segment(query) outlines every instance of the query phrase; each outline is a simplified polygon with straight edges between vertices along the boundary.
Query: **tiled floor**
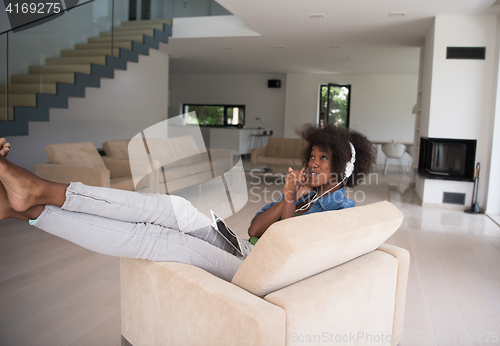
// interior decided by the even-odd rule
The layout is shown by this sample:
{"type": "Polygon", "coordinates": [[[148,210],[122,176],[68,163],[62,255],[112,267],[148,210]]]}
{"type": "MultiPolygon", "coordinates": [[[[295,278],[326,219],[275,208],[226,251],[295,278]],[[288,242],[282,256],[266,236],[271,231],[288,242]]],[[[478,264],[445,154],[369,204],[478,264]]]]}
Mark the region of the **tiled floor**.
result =
{"type": "MultiPolygon", "coordinates": [[[[455,210],[422,208],[416,204],[417,200],[413,190],[408,187],[409,177],[390,170],[388,175],[372,176],[371,184],[357,187],[348,193],[361,205],[383,200],[390,200],[406,215],[403,225],[387,242],[409,249],[411,256],[411,265],[407,295],[404,333],[401,345],[467,345],[471,344],[482,345],[494,344],[495,336],[500,339],[500,227],[485,215],[471,215],[455,210]]],[[[120,345],[119,269],[118,259],[96,254],[15,220],[0,221],[0,345],[120,345]]],[[[228,224],[241,236],[246,236],[246,230],[254,214],[272,197],[277,198],[282,187],[270,181],[249,180],[247,181],[249,203],[235,215],[227,218],[228,224]]],[[[185,194],[195,202],[198,194],[198,189],[192,189],[185,194]]]]}

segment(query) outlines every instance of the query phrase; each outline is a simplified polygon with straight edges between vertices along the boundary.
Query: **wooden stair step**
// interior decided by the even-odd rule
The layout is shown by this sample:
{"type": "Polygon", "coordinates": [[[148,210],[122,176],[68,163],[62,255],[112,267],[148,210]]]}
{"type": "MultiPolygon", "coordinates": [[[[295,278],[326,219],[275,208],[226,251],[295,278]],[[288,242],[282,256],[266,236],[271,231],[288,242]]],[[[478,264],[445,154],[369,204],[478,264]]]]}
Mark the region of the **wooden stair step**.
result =
{"type": "MultiPolygon", "coordinates": [[[[34,94],[39,93],[52,94],[56,94],[57,88],[55,83],[47,83],[43,84],[9,84],[9,91],[8,89],[10,95],[17,94],[34,94]]],[[[0,94],[6,94],[6,85],[0,85],[0,94]]]]}
{"type": "Polygon", "coordinates": [[[96,63],[94,64],[105,65],[106,63],[106,56],[91,56],[89,57],[72,57],[50,58],[46,58],[45,64],[49,66],[58,65],[66,65],[85,64],[96,63]]]}
{"type": "Polygon", "coordinates": [[[173,20],[171,19],[158,19],[156,20],[152,20],[132,21],[126,21],[121,23],[122,26],[142,26],[146,24],[154,24],[163,23],[172,26],[173,20]]]}
{"type": "MultiPolygon", "coordinates": [[[[126,42],[135,41],[141,43],[143,43],[143,39],[144,39],[143,35],[133,35],[129,36],[123,36],[115,37],[113,38],[113,42],[126,42]]],[[[90,43],[96,43],[109,42],[111,41],[111,37],[96,37],[92,38],[88,38],[87,42],[90,43]]]]}
{"type": "Polygon", "coordinates": [[[74,84],[74,73],[62,73],[58,74],[44,74],[22,75],[11,75],[11,83],[16,84],[51,83],[60,82],[74,84]]]}
{"type": "MultiPolygon", "coordinates": [[[[93,56],[100,56],[111,55],[111,49],[81,49],[79,50],[65,50],[61,51],[61,57],[72,57],[93,56]]],[[[119,48],[115,48],[114,47],[113,52],[112,56],[119,57],[119,48]]]]}
{"type": "MultiPolygon", "coordinates": [[[[110,47],[110,42],[108,41],[109,42],[95,43],[76,44],[75,47],[76,50],[99,49],[109,49],[110,47]]],[[[119,42],[114,41],[113,43],[113,47],[116,48],[123,48],[127,49],[132,50],[132,43],[131,41],[127,41],[119,42]]]]}
{"type": "MultiPolygon", "coordinates": [[[[27,95],[9,95],[9,107],[17,106],[32,107],[36,107],[36,94],[30,94],[32,95],[25,94],[27,95]]],[[[6,99],[5,94],[0,94],[0,107],[5,107],[6,105],[6,99]]]]}
{"type": "Polygon", "coordinates": [[[162,31],[164,30],[164,23],[156,23],[151,24],[145,23],[142,25],[136,25],[130,26],[132,25],[113,27],[114,32],[120,31],[120,32],[124,31],[139,30],[151,30],[156,29],[162,31]]]}
{"type": "Polygon", "coordinates": [[[91,74],[91,64],[79,64],[77,65],[65,65],[43,66],[29,66],[29,74],[51,74],[77,72],[87,74],[91,74]]]}
{"type": "Polygon", "coordinates": [[[6,107],[0,107],[0,121],[13,121],[14,119],[14,114],[13,107],[9,107],[9,110],[7,114],[6,107]]]}
{"type": "MultiPolygon", "coordinates": [[[[118,31],[114,31],[113,34],[114,37],[132,36],[141,35],[147,35],[153,37],[154,37],[154,30],[142,29],[144,30],[139,30],[121,31],[123,32],[118,31]]],[[[112,36],[110,31],[106,32],[101,32],[99,36],[100,37],[108,37],[112,36]]]]}

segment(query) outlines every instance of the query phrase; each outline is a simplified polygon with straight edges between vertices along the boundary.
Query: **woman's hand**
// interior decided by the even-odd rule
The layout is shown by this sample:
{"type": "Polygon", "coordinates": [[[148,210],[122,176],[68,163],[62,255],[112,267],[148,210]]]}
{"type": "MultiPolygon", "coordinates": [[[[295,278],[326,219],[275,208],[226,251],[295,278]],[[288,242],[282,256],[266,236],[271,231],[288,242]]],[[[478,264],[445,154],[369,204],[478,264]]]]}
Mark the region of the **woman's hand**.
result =
{"type": "Polygon", "coordinates": [[[305,172],[305,168],[304,168],[299,172],[295,170],[294,170],[290,167],[288,170],[288,174],[286,180],[284,189],[284,193],[296,193],[304,182],[305,181],[305,177],[304,172],[305,172]]]}
{"type": "Polygon", "coordinates": [[[284,192],[285,196],[291,194],[295,196],[299,199],[308,194],[313,188],[308,185],[307,167],[304,167],[300,172],[296,171],[289,167],[289,172],[285,184],[284,192]]]}

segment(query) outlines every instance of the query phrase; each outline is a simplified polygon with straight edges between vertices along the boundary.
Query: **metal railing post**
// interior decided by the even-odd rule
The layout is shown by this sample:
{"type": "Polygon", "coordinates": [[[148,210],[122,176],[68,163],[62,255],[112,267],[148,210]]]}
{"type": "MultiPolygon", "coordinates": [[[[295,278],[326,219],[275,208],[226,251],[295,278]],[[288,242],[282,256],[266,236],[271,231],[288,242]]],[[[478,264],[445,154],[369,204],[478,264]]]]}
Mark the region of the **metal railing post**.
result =
{"type": "Polygon", "coordinates": [[[9,71],[9,32],[11,31],[7,31],[6,34],[6,84],[6,90],[5,88],[6,96],[6,121],[9,121],[9,71]]]}
{"type": "Polygon", "coordinates": [[[111,19],[111,56],[114,56],[114,41],[113,43],[114,37],[114,0],[112,0],[112,4],[111,19]]]}

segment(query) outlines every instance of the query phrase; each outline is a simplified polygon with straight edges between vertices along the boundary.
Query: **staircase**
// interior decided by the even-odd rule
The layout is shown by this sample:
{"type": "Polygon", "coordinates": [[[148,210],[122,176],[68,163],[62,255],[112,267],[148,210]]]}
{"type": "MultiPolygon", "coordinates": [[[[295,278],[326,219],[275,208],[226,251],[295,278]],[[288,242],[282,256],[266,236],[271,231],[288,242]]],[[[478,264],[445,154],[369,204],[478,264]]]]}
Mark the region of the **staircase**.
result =
{"type": "Polygon", "coordinates": [[[55,58],[47,58],[44,66],[29,66],[29,74],[23,75],[12,75],[8,87],[9,98],[7,114],[6,109],[6,85],[0,85],[0,126],[2,136],[28,135],[28,121],[49,121],[49,108],[68,108],[68,97],[85,97],[85,87],[100,87],[100,77],[114,78],[114,69],[126,70],[127,62],[138,62],[139,54],[149,55],[149,48],[159,49],[159,42],[168,43],[168,38],[171,34],[172,19],[166,19],[145,21],[123,22],[121,26],[113,28],[113,39],[110,32],[102,32],[99,37],[89,38],[87,43],[75,45],[75,49],[61,51],[61,57],[55,58]],[[111,38],[113,43],[113,49],[111,53],[111,38]]]}

